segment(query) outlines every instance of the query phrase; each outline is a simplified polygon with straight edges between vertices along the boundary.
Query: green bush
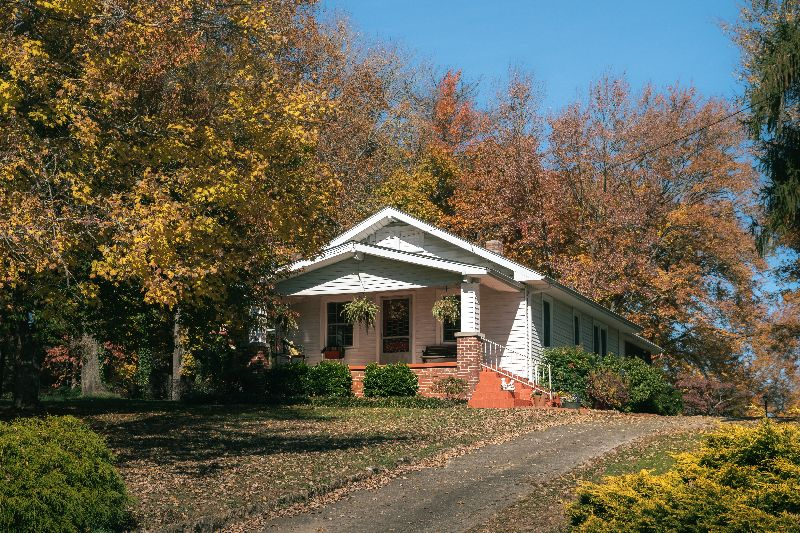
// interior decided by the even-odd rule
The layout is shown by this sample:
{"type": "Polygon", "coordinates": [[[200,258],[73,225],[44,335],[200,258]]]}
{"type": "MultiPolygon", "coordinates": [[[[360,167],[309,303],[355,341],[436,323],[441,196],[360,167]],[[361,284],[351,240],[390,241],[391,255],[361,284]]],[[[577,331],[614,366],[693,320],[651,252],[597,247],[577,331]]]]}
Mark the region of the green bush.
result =
{"type": "Polygon", "coordinates": [[[404,363],[397,363],[380,366],[375,363],[371,363],[366,367],[363,381],[364,389],[364,396],[372,397],[416,396],[419,387],[417,375],[404,363]]]}
{"type": "Polygon", "coordinates": [[[551,364],[552,386],[554,391],[565,391],[577,396],[584,406],[591,406],[586,393],[588,375],[598,365],[598,355],[585,351],[581,346],[567,346],[563,347],[545,349],[545,363],[551,364]]]}
{"type": "Polygon", "coordinates": [[[466,405],[466,400],[458,399],[443,399],[416,395],[418,396],[390,397],[371,397],[369,398],[352,396],[347,398],[327,397],[315,397],[310,400],[312,405],[320,407],[348,407],[371,408],[400,408],[423,409],[436,409],[462,407],[466,405]]]}
{"type": "Polygon", "coordinates": [[[599,368],[608,369],[620,375],[627,383],[629,387],[629,401],[622,406],[622,410],[630,412],[643,412],[661,414],[678,414],[674,412],[663,412],[673,410],[679,400],[674,388],[669,382],[662,370],[649,364],[637,357],[627,357],[610,354],[599,361],[599,368]]]}
{"type": "MultiPolygon", "coordinates": [[[[678,414],[682,408],[681,396],[674,388],[660,368],[651,365],[639,358],[619,356],[612,354],[603,357],[587,352],[578,346],[549,348],[545,352],[545,362],[551,365],[553,389],[559,391],[565,391],[577,396],[584,406],[590,406],[595,402],[609,406],[619,403],[618,399],[611,398],[600,388],[598,383],[589,390],[589,377],[591,373],[603,370],[618,375],[627,386],[628,398],[617,408],[629,412],[644,412],[668,415],[678,414]]],[[[595,379],[611,379],[609,373],[601,374],[597,373],[595,379]]],[[[619,384],[615,382],[616,390],[619,384]]]]}
{"type": "Polygon", "coordinates": [[[0,422],[0,531],[77,531],[118,530],[130,527],[128,507],[130,503],[123,481],[114,466],[114,458],[103,439],[75,417],[67,416],[42,419],[22,419],[9,423],[0,422]]]}
{"type": "Polygon", "coordinates": [[[307,377],[308,391],[311,396],[333,397],[348,397],[352,395],[352,377],[347,365],[333,361],[323,361],[316,366],[310,367],[307,377]]]}
{"type": "Polygon", "coordinates": [[[612,531],[669,531],[684,532],[707,531],[800,531],[800,426],[787,424],[778,427],[765,421],[760,427],[751,428],[729,425],[705,438],[703,446],[697,453],[682,454],[676,457],[676,464],[666,474],[654,475],[645,470],[637,474],[606,478],[602,484],[587,483],[579,489],[577,501],[570,506],[569,512],[574,530],[591,532],[612,531]]]}
{"type": "Polygon", "coordinates": [[[589,399],[593,401],[595,407],[603,409],[619,409],[627,405],[630,400],[630,388],[628,383],[619,373],[607,368],[598,368],[590,372],[587,379],[587,388],[586,392],[589,399]]]}
{"type": "Polygon", "coordinates": [[[309,395],[309,388],[308,377],[310,369],[308,365],[302,361],[297,361],[277,366],[267,371],[265,378],[267,395],[274,399],[281,399],[305,397],[309,395]]]}

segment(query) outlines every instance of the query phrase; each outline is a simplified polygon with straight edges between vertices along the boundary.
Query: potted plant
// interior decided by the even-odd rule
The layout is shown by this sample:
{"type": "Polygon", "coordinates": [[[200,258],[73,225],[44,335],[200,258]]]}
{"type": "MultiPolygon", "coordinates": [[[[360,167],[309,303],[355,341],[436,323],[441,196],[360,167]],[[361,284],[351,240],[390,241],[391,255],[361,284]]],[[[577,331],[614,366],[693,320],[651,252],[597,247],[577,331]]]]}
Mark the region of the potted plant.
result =
{"type": "Polygon", "coordinates": [[[536,389],[532,397],[534,407],[546,407],[546,399],[542,390],[536,389]]]}
{"type": "Polygon", "coordinates": [[[576,409],[580,408],[580,401],[577,395],[569,392],[562,392],[557,393],[561,400],[561,406],[565,408],[569,408],[576,409]]]}
{"type": "Polygon", "coordinates": [[[460,302],[456,296],[444,296],[433,304],[432,313],[436,320],[442,323],[446,323],[457,324],[460,318],[460,302]]]}
{"type": "Polygon", "coordinates": [[[359,297],[347,303],[343,306],[342,315],[349,322],[356,324],[362,324],[367,330],[371,327],[374,327],[375,321],[378,311],[378,307],[376,303],[364,297],[359,297]]]}

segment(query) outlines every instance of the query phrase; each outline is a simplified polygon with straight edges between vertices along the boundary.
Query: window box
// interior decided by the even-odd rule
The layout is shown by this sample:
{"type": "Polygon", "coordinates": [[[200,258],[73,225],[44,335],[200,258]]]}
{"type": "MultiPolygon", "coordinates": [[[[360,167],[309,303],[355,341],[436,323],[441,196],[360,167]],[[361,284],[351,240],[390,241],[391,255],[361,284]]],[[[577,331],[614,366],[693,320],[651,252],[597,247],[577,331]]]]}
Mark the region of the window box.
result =
{"type": "Polygon", "coordinates": [[[320,351],[323,355],[324,359],[343,359],[345,356],[345,348],[341,346],[326,346],[320,351]]]}

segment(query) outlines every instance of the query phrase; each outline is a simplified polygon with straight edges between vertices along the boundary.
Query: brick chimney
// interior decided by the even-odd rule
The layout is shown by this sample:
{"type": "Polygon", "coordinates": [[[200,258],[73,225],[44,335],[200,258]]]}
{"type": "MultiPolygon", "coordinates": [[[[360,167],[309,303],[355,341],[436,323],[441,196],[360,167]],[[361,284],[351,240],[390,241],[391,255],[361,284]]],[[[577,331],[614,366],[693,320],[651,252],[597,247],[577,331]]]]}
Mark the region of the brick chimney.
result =
{"type": "Polygon", "coordinates": [[[498,240],[489,240],[485,242],[485,248],[491,251],[501,255],[503,254],[503,245],[502,241],[498,240]]]}

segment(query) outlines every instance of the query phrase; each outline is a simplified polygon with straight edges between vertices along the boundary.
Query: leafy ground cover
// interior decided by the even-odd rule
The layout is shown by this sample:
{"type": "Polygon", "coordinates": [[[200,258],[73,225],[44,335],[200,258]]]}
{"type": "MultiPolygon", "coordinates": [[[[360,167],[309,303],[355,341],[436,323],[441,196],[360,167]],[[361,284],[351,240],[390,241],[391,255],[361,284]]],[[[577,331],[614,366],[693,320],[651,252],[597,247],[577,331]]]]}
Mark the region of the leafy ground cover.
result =
{"type": "Polygon", "coordinates": [[[229,519],[268,512],[397,465],[422,460],[460,448],[467,448],[537,429],[610,414],[543,410],[475,410],[459,405],[436,409],[302,405],[278,407],[248,405],[220,406],[191,406],[160,402],[106,400],[69,401],[46,403],[48,413],[77,415],[105,437],[118,458],[118,466],[131,495],[136,501],[133,513],[141,529],[157,529],[200,524],[207,528],[221,527],[229,519]]]}

